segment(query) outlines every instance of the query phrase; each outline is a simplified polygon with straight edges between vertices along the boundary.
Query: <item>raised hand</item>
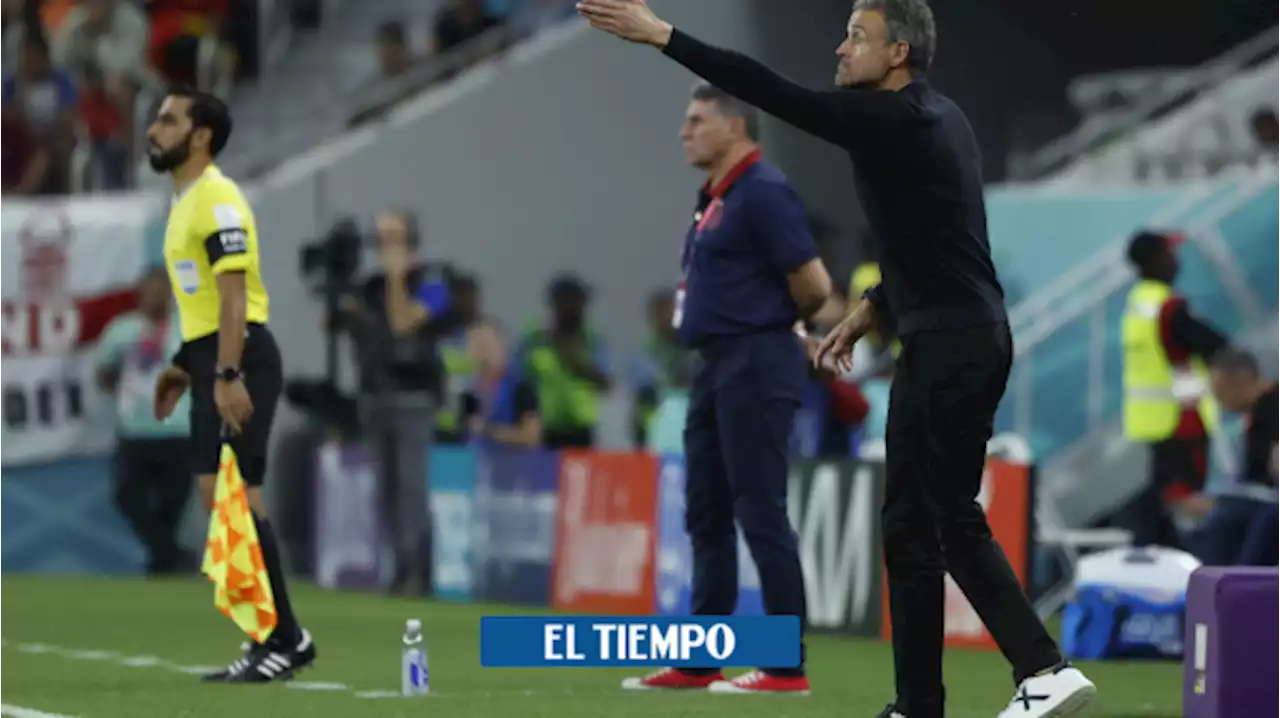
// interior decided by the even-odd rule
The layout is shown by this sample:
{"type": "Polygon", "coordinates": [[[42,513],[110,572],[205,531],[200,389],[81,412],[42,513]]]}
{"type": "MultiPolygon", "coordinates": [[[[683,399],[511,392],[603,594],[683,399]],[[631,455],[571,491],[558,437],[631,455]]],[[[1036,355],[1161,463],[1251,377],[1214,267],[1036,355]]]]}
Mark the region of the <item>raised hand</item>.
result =
{"type": "Polygon", "coordinates": [[[673,27],[656,16],[643,0],[580,0],[576,6],[579,14],[587,20],[591,26],[632,42],[664,47],[670,39],[673,27]]]}

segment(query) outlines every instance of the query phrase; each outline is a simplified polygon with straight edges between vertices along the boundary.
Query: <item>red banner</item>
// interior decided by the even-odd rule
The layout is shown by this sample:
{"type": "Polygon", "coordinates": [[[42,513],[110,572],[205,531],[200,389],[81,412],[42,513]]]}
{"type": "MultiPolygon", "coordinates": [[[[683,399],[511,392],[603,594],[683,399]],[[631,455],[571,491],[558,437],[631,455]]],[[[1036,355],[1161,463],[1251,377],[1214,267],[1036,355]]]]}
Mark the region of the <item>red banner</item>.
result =
{"type": "MultiPolygon", "coordinates": [[[[994,537],[1003,550],[1024,590],[1027,582],[1026,574],[1030,550],[1031,506],[1030,467],[991,457],[987,462],[978,499],[985,512],[994,537]]],[[[995,644],[980,618],[954,580],[948,574],[945,578],[944,630],[946,646],[995,649],[995,644]]],[[[882,636],[886,641],[892,637],[887,575],[882,592],[882,636]]]]}
{"type": "Polygon", "coordinates": [[[555,558],[552,573],[552,601],[554,608],[574,613],[641,615],[650,613],[654,605],[655,529],[657,522],[657,459],[650,455],[565,452],[560,461],[555,558]]]}

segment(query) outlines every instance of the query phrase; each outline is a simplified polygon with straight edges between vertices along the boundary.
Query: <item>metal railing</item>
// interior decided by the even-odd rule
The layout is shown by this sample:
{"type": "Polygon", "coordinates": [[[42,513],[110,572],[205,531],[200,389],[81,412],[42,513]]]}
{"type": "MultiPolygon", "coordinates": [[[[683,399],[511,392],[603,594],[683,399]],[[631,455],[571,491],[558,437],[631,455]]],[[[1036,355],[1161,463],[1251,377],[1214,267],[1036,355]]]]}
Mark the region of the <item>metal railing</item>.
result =
{"type": "Polygon", "coordinates": [[[1243,69],[1258,61],[1275,55],[1280,44],[1280,29],[1274,27],[1218,57],[1188,71],[1190,79],[1186,86],[1155,94],[1128,111],[1086,123],[1071,133],[1050,143],[1030,156],[1021,159],[1011,173],[1023,179],[1041,178],[1063,168],[1120,135],[1130,132],[1157,117],[1183,105],[1199,93],[1215,87],[1243,69]]]}

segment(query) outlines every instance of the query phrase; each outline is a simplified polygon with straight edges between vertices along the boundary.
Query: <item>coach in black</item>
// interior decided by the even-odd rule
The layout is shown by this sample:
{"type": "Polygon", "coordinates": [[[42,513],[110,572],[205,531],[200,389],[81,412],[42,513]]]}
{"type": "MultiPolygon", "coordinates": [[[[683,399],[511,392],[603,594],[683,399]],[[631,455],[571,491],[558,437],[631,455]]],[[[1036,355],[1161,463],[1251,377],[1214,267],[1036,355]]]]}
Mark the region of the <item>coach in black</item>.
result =
{"type": "MultiPolygon", "coordinates": [[[[707,84],[696,87],[680,133],[688,161],[708,174],[685,239],[682,264],[685,278],[677,295],[674,319],[682,343],[698,352],[701,360],[692,384],[684,439],[686,456],[686,524],[693,550],[692,612],[701,615],[730,615],[737,605],[738,572],[735,518],[757,565],[767,612],[805,617],[803,581],[796,539],[787,515],[788,443],[808,374],[806,346],[793,331],[797,320],[818,311],[831,291],[831,281],[818,255],[802,203],[780,170],[764,161],[755,142],[758,121],[754,108],[707,84]]],[[[669,669],[623,683],[626,688],[708,688],[717,692],[809,691],[802,666],[755,670],[729,682],[717,668],[681,671],[669,669]]]]}
{"type": "Polygon", "coordinates": [[[1004,392],[1013,354],[1001,289],[989,252],[978,146],[962,110],[923,81],[933,58],[936,34],[932,13],[924,0],[857,0],[839,48],[835,91],[815,91],[798,86],[742,54],[711,47],[661,21],[639,0],[581,0],[579,10],[594,26],[626,39],[662,48],[665,54],[731,94],[845,150],[852,160],[857,194],[877,238],[873,248],[884,278],[818,348],[818,362],[829,354],[847,367],[854,343],[877,322],[895,326],[903,344],[892,391],[886,440],[888,477],[882,527],[891,603],[897,699],[881,716],[942,718],[945,709],[942,676],[944,571],[953,575],[1013,666],[1018,691],[999,717],[1035,718],[1071,715],[1088,703],[1097,690],[1078,670],[1065,663],[1019,586],[976,501],[996,407],[1004,392]]]}

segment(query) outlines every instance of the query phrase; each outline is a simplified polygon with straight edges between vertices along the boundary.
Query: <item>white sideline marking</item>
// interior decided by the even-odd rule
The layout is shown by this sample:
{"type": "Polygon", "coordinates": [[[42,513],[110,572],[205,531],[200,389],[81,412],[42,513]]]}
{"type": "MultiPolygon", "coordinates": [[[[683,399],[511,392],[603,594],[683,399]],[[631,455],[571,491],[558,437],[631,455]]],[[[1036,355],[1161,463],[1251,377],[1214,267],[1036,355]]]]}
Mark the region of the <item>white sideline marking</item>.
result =
{"type": "MultiPolygon", "coordinates": [[[[51,644],[15,642],[0,638],[0,645],[30,654],[45,654],[78,661],[106,661],[125,667],[139,669],[156,669],[189,675],[203,675],[219,670],[220,666],[183,665],[150,655],[128,656],[115,651],[71,648],[51,644]]],[[[290,681],[283,685],[294,690],[349,693],[355,697],[363,699],[398,699],[403,697],[399,691],[379,690],[360,690],[341,682],[313,681],[290,681]]],[[[447,699],[451,698],[480,699],[550,695],[580,695],[581,691],[565,690],[498,690],[466,692],[432,692],[423,698],[447,699]]],[[[34,711],[25,713],[9,713],[10,710],[32,711],[28,709],[6,705],[0,714],[17,718],[76,718],[72,716],[65,716],[34,711]]],[[[607,688],[600,694],[611,694],[617,692],[607,688]]]]}
{"type": "Polygon", "coordinates": [[[8,704],[0,704],[0,715],[9,716],[13,718],[74,718],[63,714],[51,713],[34,709],[8,704]]]}
{"type": "Polygon", "coordinates": [[[336,682],[295,681],[286,682],[287,687],[292,689],[312,691],[347,691],[350,689],[345,684],[336,682]]]}
{"type": "Polygon", "coordinates": [[[224,667],[212,666],[204,666],[200,665],[192,666],[172,664],[162,660],[153,666],[156,667],[181,673],[188,675],[196,675],[201,676],[209,674],[219,670],[224,667]]]}
{"type": "Polygon", "coordinates": [[[88,660],[92,661],[112,659],[120,658],[120,654],[114,651],[92,650],[70,651],[69,657],[79,660],[88,660]]]}

